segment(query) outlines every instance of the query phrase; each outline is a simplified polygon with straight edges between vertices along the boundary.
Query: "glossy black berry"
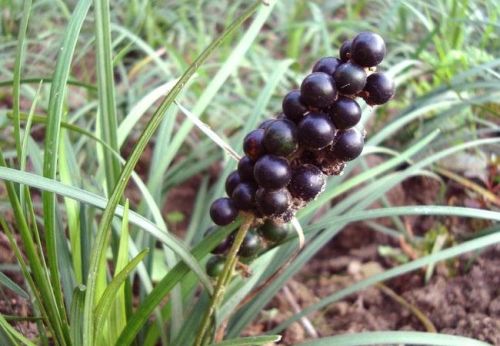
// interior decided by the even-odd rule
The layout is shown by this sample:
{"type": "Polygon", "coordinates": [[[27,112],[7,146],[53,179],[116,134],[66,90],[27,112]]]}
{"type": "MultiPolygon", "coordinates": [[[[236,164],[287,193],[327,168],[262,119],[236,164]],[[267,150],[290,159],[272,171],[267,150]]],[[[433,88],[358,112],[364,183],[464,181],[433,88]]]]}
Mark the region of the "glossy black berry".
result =
{"type": "Polygon", "coordinates": [[[365,70],[360,66],[350,62],[342,64],[338,67],[334,75],[335,82],[339,93],[347,95],[352,95],[356,94],[361,91],[364,87],[366,83],[367,76],[365,70]]]}
{"type": "Polygon", "coordinates": [[[365,95],[364,100],[370,105],[380,105],[385,103],[391,99],[394,95],[395,91],[395,85],[393,80],[384,73],[374,73],[368,77],[366,85],[364,89],[365,95]]]}
{"type": "Polygon", "coordinates": [[[225,190],[228,196],[231,196],[233,192],[236,187],[241,181],[240,175],[239,175],[238,171],[234,170],[236,171],[231,172],[226,179],[225,184],[225,190]]]}
{"type": "Polygon", "coordinates": [[[352,43],[351,50],[351,58],[358,64],[364,67],[372,67],[378,65],[383,59],[386,53],[386,48],[385,43],[382,37],[376,33],[368,32],[362,32],[355,37],[352,43]]]}
{"type": "Polygon", "coordinates": [[[243,144],[243,149],[246,155],[253,160],[257,160],[261,156],[263,155],[265,151],[263,142],[264,136],[264,129],[256,129],[247,134],[244,139],[243,144]]]}
{"type": "MultiPolygon", "coordinates": [[[[231,235],[221,241],[211,252],[213,254],[223,254],[227,252],[230,248],[232,244],[233,240],[233,236],[231,235]]],[[[218,228],[214,226],[212,226],[205,232],[204,236],[207,237],[209,236],[218,230],[218,228]]]]}
{"type": "Polygon", "coordinates": [[[210,210],[210,215],[213,222],[218,225],[222,226],[227,225],[233,222],[236,218],[238,214],[238,210],[232,200],[228,198],[219,198],[214,201],[211,205],[210,210]]]}
{"type": "Polygon", "coordinates": [[[272,123],[277,119],[268,119],[266,120],[265,120],[259,124],[258,128],[260,129],[264,129],[264,130],[272,123]]]}
{"type": "Polygon", "coordinates": [[[265,155],[256,162],[254,169],[254,176],[259,186],[271,189],[278,189],[286,186],[289,182],[291,178],[291,171],[288,160],[282,157],[271,155],[265,155]]]}
{"type": "Polygon", "coordinates": [[[268,127],[265,131],[263,138],[263,143],[265,148],[268,153],[284,157],[288,156],[297,150],[298,146],[297,131],[296,125],[290,120],[282,119],[284,120],[277,120],[268,126],[268,127]]]}
{"type": "Polygon", "coordinates": [[[301,100],[301,94],[299,90],[292,90],[285,96],[283,100],[282,105],[283,112],[287,118],[295,122],[297,122],[301,120],[306,112],[308,111],[306,107],[301,100]]]}
{"type": "Polygon", "coordinates": [[[354,159],[360,155],[363,149],[364,144],[364,140],[363,136],[360,131],[355,128],[350,128],[350,129],[339,131],[336,142],[332,150],[333,156],[340,160],[345,161],[350,161],[354,159]]]}
{"type": "Polygon", "coordinates": [[[269,216],[274,215],[278,215],[284,213],[288,208],[291,200],[291,196],[288,190],[285,188],[274,190],[259,188],[256,194],[256,202],[259,209],[263,215],[269,216]]]}
{"type": "Polygon", "coordinates": [[[330,119],[326,114],[311,112],[298,124],[298,133],[299,143],[306,148],[311,149],[318,150],[331,144],[335,136],[336,129],[330,119]]]}
{"type": "Polygon", "coordinates": [[[214,278],[219,276],[223,271],[225,263],[225,258],[221,256],[213,256],[207,261],[206,266],[206,271],[209,276],[214,278]]]}
{"type": "Polygon", "coordinates": [[[331,76],[333,76],[334,73],[337,68],[341,63],[342,62],[338,59],[334,57],[323,57],[315,63],[314,68],[313,66],[312,72],[323,72],[331,76]]]}
{"type": "Polygon", "coordinates": [[[333,122],[336,128],[340,130],[349,128],[354,126],[358,123],[361,118],[362,113],[361,108],[358,103],[354,100],[348,97],[340,96],[330,109],[330,115],[333,122]]]}
{"type": "Polygon", "coordinates": [[[261,236],[268,241],[273,242],[280,242],[284,240],[290,233],[291,229],[289,224],[278,224],[269,219],[264,222],[264,224],[259,227],[258,231],[261,236]]]}
{"type": "Polygon", "coordinates": [[[340,59],[342,62],[346,62],[350,59],[351,55],[351,50],[352,40],[347,40],[345,41],[344,41],[340,48],[339,53],[340,59]]]}
{"type": "Polygon", "coordinates": [[[317,109],[323,109],[331,106],[337,97],[337,91],[335,82],[331,76],[322,72],[314,72],[306,77],[302,82],[300,90],[302,102],[311,107],[317,109]]]}
{"type": "Polygon", "coordinates": [[[288,188],[293,197],[299,198],[305,201],[309,201],[313,199],[323,190],[326,183],[326,179],[324,175],[319,168],[313,165],[309,164],[305,164],[294,169],[292,175],[292,179],[290,183],[288,188]]]}
{"type": "Polygon", "coordinates": [[[238,255],[244,257],[252,257],[256,255],[261,249],[262,247],[262,243],[261,239],[257,233],[253,230],[249,230],[246,234],[238,252],[238,255]]]}
{"type": "Polygon", "coordinates": [[[241,181],[253,181],[254,179],[253,175],[254,165],[255,162],[249,157],[247,156],[243,156],[238,163],[238,168],[237,168],[241,181]]]}
{"type": "Polygon", "coordinates": [[[255,208],[255,195],[257,188],[256,184],[252,182],[242,182],[237,185],[233,192],[231,197],[236,207],[240,210],[251,210],[255,208]]]}

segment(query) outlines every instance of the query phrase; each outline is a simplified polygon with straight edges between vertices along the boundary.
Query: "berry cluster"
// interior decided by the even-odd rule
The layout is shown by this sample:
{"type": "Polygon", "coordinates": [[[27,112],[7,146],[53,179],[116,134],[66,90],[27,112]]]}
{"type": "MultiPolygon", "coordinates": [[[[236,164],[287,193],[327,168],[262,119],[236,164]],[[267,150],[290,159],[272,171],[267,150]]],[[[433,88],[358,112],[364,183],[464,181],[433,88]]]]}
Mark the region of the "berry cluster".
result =
{"type": "MultiPolygon", "coordinates": [[[[337,175],[341,173],[347,161],[351,161],[361,154],[364,144],[364,134],[355,127],[361,118],[361,108],[355,97],[360,97],[369,105],[379,105],[387,102],[394,94],[394,82],[386,75],[375,71],[385,56],[386,50],[384,40],[377,34],[363,31],[352,40],[345,41],[340,48],[340,58],[324,57],[317,61],[311,73],[302,82],[299,90],[292,90],[283,98],[282,113],[275,119],[266,120],[244,138],[243,147],[245,155],[238,163],[238,168],[227,177],[225,186],[228,197],[220,198],[214,201],[210,209],[210,215],[215,224],[223,226],[232,223],[240,211],[253,213],[258,223],[278,228],[292,218],[296,211],[315,198],[324,189],[327,175],[337,175]]],[[[251,231],[245,240],[252,244],[260,244],[257,232],[251,231]]],[[[223,259],[215,257],[211,261],[210,268],[217,267],[214,263],[223,259]]],[[[217,247],[227,249],[230,243],[229,239],[217,247]]],[[[240,250],[242,257],[251,257],[244,250],[240,250]]]]}

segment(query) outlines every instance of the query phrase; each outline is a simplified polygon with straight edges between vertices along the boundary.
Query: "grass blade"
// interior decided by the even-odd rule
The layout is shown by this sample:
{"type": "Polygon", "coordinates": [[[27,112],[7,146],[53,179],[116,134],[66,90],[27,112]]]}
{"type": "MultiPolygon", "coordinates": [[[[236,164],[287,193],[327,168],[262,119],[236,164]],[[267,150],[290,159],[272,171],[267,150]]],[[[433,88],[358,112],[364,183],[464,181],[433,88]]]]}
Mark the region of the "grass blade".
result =
{"type": "MultiPolygon", "coordinates": [[[[61,50],[56,63],[56,68],[51,86],[49,99],[48,114],[50,114],[45,139],[45,150],[43,172],[44,176],[53,180],[56,176],[58,152],[60,133],[60,125],[63,115],[63,108],[65,103],[66,85],[69,75],[72,57],[74,52],[79,34],[90,6],[90,0],[80,0],[77,5],[71,17],[66,29],[66,33],[61,44],[61,50]]],[[[67,317],[63,302],[61,285],[59,280],[58,259],[56,239],[57,226],[56,217],[56,199],[54,194],[48,191],[43,191],[43,206],[45,233],[48,262],[50,273],[51,282],[55,297],[64,335],[64,340],[59,340],[66,344],[70,344],[69,331],[67,325],[67,317]]]]}
{"type": "MultiPolygon", "coordinates": [[[[114,81],[112,51],[110,25],[109,0],[94,0],[95,21],[96,43],[96,64],[98,87],[101,139],[116,151],[118,151],[117,124],[114,81]]],[[[120,168],[119,161],[110,152],[104,151],[104,163],[108,194],[111,194],[120,173],[120,168]]]]}
{"type": "Polygon", "coordinates": [[[24,299],[29,299],[29,295],[20,287],[13,281],[7,276],[4,273],[0,272],[0,285],[1,285],[9,289],[24,299]]]}
{"type": "Polygon", "coordinates": [[[84,307],[85,291],[85,287],[81,285],[75,288],[73,294],[72,302],[70,310],[70,330],[72,345],[77,346],[83,346],[82,339],[82,319],[84,307]]]}
{"type": "Polygon", "coordinates": [[[342,335],[314,340],[299,344],[298,346],[323,346],[340,345],[345,346],[382,345],[405,344],[439,346],[455,346],[459,345],[476,346],[491,346],[490,344],[470,338],[459,336],[443,334],[421,332],[399,331],[383,331],[379,332],[370,332],[342,335]]]}

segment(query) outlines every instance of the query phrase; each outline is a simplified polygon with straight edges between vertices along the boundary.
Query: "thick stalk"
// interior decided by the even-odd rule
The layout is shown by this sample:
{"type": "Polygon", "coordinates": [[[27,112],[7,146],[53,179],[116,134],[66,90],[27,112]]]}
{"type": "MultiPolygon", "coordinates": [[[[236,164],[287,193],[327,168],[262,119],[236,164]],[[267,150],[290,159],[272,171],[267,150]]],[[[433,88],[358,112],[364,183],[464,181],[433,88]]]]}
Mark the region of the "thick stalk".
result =
{"type": "Polygon", "coordinates": [[[254,220],[254,215],[245,215],[245,218],[238,231],[226,259],[223,271],[218,277],[217,282],[209,308],[208,308],[202,321],[201,327],[195,342],[195,346],[200,346],[205,344],[206,339],[206,335],[210,326],[212,318],[218,306],[224,297],[225,289],[230,280],[232,274],[237,260],[237,254],[247,232],[251,226],[254,220]]]}

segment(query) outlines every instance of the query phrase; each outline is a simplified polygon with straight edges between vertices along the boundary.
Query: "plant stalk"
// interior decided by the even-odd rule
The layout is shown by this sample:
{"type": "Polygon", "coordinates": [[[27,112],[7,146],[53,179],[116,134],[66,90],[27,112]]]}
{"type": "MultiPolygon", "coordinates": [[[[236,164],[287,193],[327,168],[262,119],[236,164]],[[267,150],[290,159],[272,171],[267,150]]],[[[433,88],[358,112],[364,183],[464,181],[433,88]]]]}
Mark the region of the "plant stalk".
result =
{"type": "Polygon", "coordinates": [[[212,317],[214,315],[215,311],[222,300],[224,296],[226,286],[229,282],[238,258],[237,254],[244,239],[254,220],[254,216],[247,214],[237,233],[226,259],[223,271],[218,277],[217,282],[209,308],[208,308],[202,321],[201,327],[195,342],[195,346],[201,346],[205,344],[207,338],[206,336],[211,323],[212,317]]]}

